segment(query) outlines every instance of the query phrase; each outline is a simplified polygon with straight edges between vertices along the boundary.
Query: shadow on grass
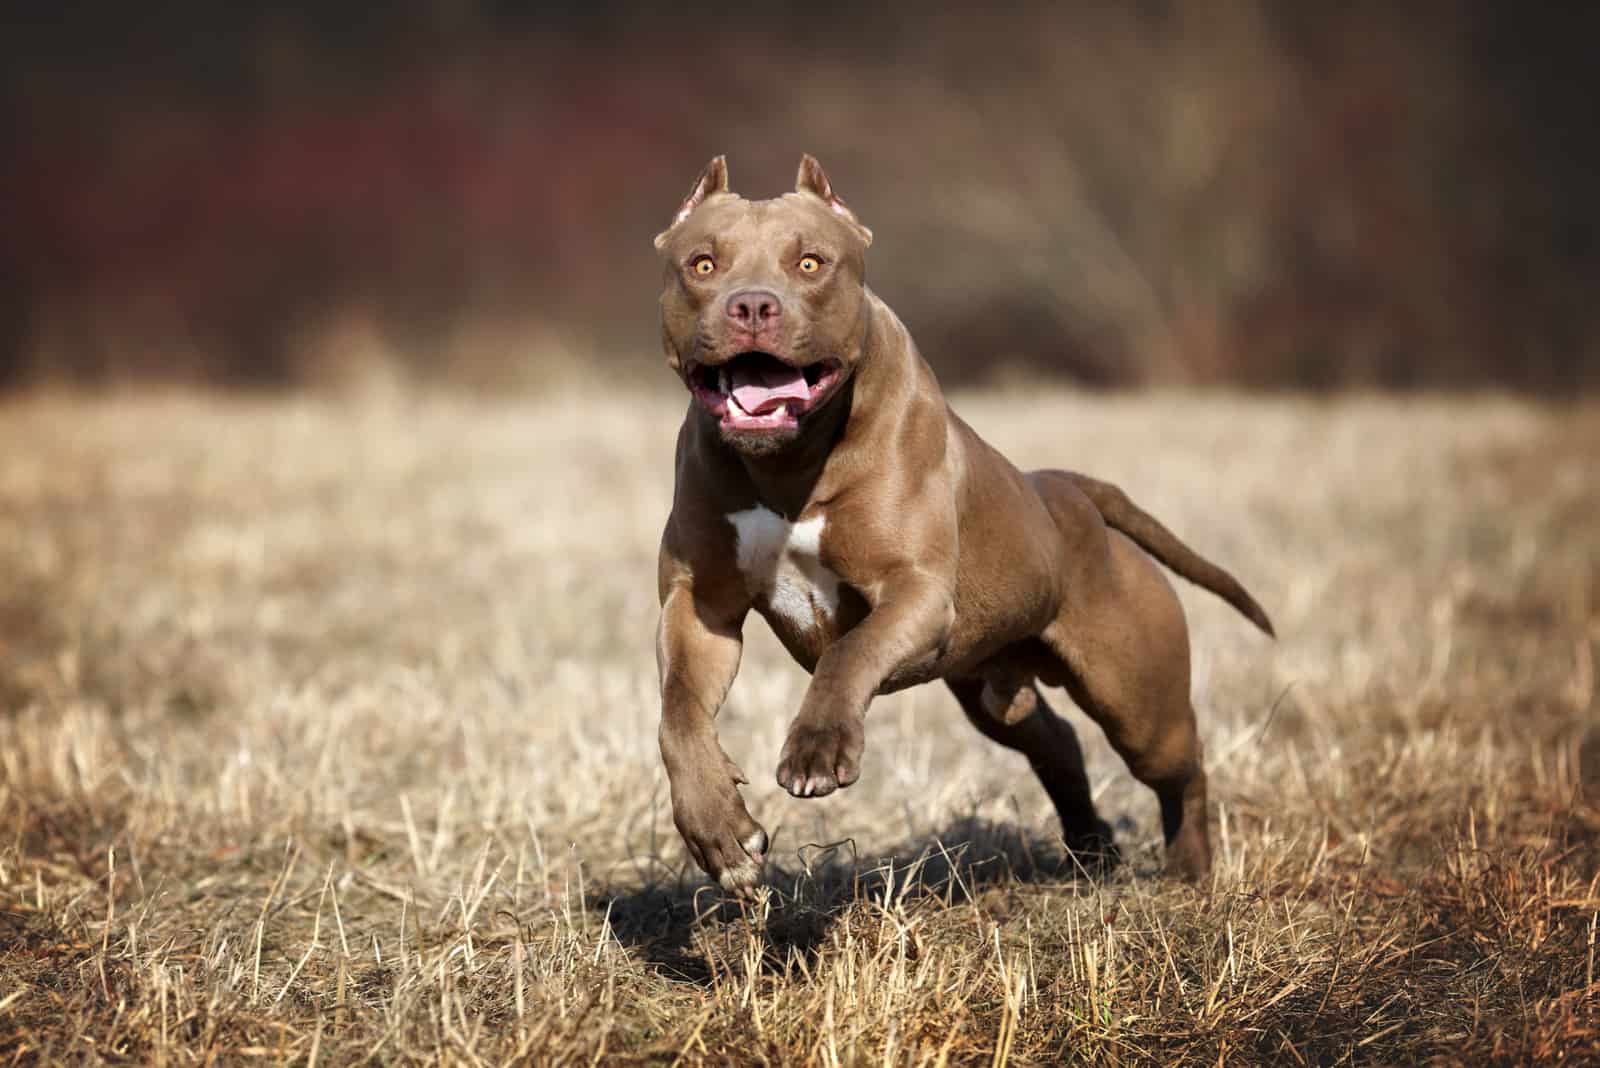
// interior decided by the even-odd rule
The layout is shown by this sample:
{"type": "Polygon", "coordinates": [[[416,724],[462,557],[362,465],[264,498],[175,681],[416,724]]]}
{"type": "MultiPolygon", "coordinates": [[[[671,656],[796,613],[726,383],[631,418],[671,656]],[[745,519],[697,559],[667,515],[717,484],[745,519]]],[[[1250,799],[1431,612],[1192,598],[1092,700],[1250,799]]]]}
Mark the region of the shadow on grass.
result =
{"type": "Polygon", "coordinates": [[[975,817],[964,817],[874,857],[859,855],[853,841],[803,845],[789,854],[788,862],[768,862],[766,874],[770,895],[764,906],[733,901],[692,868],[670,883],[656,880],[641,887],[600,891],[595,904],[607,911],[614,935],[669,978],[709,986],[731,950],[747,947],[746,932],[760,937],[763,947],[761,968],[772,973],[788,972],[797,953],[808,967],[817,957],[834,923],[853,905],[868,901],[891,905],[933,898],[948,907],[973,900],[987,889],[1007,884],[1066,884],[1100,878],[1111,867],[1101,859],[1076,857],[1065,849],[1059,836],[1036,834],[975,817]]]}

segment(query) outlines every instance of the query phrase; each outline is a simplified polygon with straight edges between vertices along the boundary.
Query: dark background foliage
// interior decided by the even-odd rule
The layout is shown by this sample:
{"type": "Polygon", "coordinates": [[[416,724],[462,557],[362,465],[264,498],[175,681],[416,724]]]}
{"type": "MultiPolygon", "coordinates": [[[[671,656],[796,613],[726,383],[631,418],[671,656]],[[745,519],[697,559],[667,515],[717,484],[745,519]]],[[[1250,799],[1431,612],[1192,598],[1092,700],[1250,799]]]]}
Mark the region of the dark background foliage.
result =
{"type": "Polygon", "coordinates": [[[361,381],[376,374],[484,385],[533,384],[557,367],[655,369],[653,236],[708,156],[727,152],[736,190],[763,197],[788,188],[800,152],[813,151],[879,238],[869,270],[949,380],[1042,372],[1098,384],[1199,383],[1306,386],[1500,386],[1560,393],[1600,382],[1600,221],[1591,20],[1525,4],[1166,3],[875,9],[835,3],[530,6],[469,0],[387,4],[8,5],[0,47],[0,383],[193,380],[264,385],[361,381]]]}

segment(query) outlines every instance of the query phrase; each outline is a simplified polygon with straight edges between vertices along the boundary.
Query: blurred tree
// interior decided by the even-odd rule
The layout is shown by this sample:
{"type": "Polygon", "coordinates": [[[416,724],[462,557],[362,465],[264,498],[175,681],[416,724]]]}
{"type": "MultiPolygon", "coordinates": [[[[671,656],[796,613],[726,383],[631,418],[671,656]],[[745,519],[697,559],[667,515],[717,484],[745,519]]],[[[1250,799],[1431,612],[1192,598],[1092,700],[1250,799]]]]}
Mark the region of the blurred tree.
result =
{"type": "Polygon", "coordinates": [[[1485,384],[1563,391],[1600,382],[1600,324],[1591,296],[1600,282],[1600,140],[1591,135],[1596,84],[1584,14],[1489,3],[1282,5],[1259,1],[993,9],[760,5],[731,27],[710,4],[541,6],[470,0],[408,0],[379,9],[354,4],[220,5],[184,0],[159,6],[10,4],[0,36],[0,384],[34,378],[194,377],[256,385],[319,379],[334,338],[352,338],[415,378],[482,377],[484,337],[497,337],[537,382],[538,339],[557,331],[613,361],[653,359],[655,263],[647,245],[688,178],[715,151],[731,153],[735,187],[760,196],[783,190],[801,150],[818,153],[880,237],[870,269],[944,375],[968,380],[1019,368],[1104,385],[1177,382],[1408,387],[1485,384]],[[616,292],[640,295],[619,316],[616,292]]]}

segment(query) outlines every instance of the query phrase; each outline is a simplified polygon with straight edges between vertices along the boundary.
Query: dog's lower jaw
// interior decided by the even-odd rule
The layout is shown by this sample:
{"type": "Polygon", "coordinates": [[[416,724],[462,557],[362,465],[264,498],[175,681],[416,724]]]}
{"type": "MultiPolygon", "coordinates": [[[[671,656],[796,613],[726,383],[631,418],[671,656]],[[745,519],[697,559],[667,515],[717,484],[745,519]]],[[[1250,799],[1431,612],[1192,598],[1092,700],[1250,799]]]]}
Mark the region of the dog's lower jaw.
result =
{"type": "Polygon", "coordinates": [[[805,433],[802,423],[758,429],[733,427],[719,421],[717,427],[717,437],[725,446],[742,455],[752,458],[770,458],[780,456],[794,448],[805,433]]]}
{"type": "Polygon", "coordinates": [[[718,415],[697,404],[696,414],[712,432],[719,443],[743,459],[753,461],[782,461],[787,465],[806,453],[829,448],[837,436],[850,411],[851,382],[847,380],[832,390],[814,406],[799,415],[794,423],[783,426],[755,429],[731,426],[718,415]]]}

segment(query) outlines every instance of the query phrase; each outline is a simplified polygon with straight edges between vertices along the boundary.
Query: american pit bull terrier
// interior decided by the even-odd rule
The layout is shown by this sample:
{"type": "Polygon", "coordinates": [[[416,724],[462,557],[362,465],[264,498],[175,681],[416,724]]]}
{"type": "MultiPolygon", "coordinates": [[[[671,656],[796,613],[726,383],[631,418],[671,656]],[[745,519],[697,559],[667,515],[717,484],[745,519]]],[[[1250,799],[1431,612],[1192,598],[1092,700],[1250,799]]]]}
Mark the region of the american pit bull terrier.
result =
{"type": "Polygon", "coordinates": [[[1196,554],[1112,485],[1064,470],[1019,471],[954,414],[900,319],[864,283],[864,255],[872,234],[834,192],[818,161],[805,156],[792,195],[752,202],[730,192],[724,157],[712,159],[656,244],[666,267],[660,306],[666,357],[693,397],[677,440],[675,493],[659,556],[660,747],[670,782],[673,818],[695,861],[729,892],[747,896],[759,883],[768,837],[744,805],[737,785],[747,781],[719,745],[714,722],[739,667],[744,619],[753,607],[813,679],[781,750],[777,781],[795,797],[819,797],[857,781],[863,749],[865,713],[873,696],[942,678],[980,733],[1027,756],[1057,809],[1067,845],[1078,855],[1111,856],[1111,831],[1095,813],[1078,739],[1039,695],[1038,684],[1062,687],[1102,727],[1135,776],[1159,796],[1169,873],[1193,881],[1210,871],[1205,775],[1190,693],[1188,635],[1179,600],[1154,561],[1223,598],[1270,635],[1268,616],[1229,574],[1196,554]]]}

